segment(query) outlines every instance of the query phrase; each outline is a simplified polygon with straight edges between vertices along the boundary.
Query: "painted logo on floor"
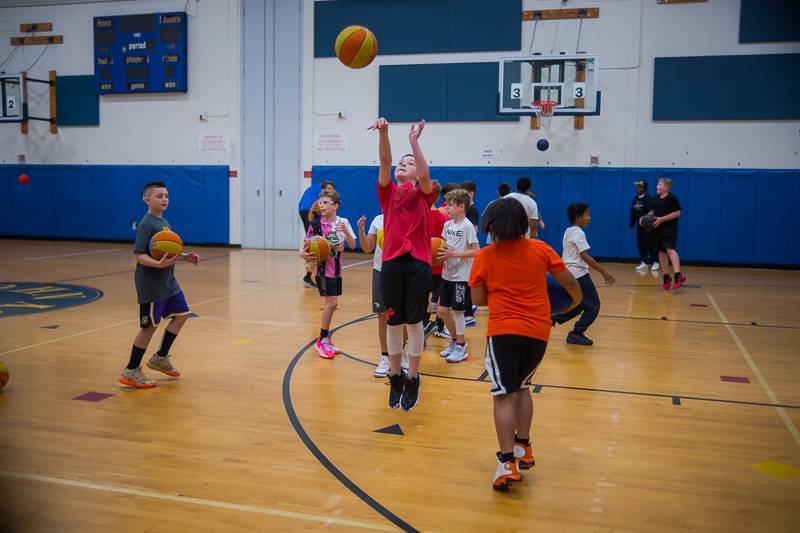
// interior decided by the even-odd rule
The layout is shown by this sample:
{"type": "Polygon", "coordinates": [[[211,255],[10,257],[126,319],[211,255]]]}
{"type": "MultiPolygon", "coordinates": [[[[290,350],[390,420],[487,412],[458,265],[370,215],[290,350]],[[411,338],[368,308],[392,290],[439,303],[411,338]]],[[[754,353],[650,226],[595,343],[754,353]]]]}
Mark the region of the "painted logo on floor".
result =
{"type": "Polygon", "coordinates": [[[100,290],[84,286],[54,283],[24,282],[10,282],[0,281],[0,318],[52,311],[90,303],[101,298],[103,294],[100,290]]]}

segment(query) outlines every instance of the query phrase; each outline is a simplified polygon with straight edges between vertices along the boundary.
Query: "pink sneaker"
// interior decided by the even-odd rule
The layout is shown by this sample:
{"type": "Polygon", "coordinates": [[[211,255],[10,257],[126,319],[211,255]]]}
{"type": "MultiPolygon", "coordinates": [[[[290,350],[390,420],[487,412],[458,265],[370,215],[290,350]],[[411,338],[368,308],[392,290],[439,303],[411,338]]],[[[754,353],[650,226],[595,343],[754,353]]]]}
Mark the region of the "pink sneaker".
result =
{"type": "Polygon", "coordinates": [[[318,339],[316,343],[316,349],[320,357],[327,359],[333,359],[335,354],[330,348],[329,342],[327,338],[323,339],[318,339]]]}
{"type": "Polygon", "coordinates": [[[329,347],[335,355],[341,353],[341,350],[336,347],[333,343],[331,338],[329,336],[326,340],[329,347]]]}

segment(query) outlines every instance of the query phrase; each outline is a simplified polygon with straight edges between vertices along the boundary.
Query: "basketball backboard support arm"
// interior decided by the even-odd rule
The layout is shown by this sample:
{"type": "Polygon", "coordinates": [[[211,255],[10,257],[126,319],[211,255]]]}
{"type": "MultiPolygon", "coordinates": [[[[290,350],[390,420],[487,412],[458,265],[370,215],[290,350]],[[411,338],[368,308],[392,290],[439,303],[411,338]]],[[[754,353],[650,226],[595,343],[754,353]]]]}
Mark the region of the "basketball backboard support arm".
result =
{"type": "MultiPolygon", "coordinates": [[[[50,126],[49,129],[51,134],[56,134],[58,130],[56,118],[56,71],[51,69],[47,80],[27,77],[26,73],[20,74],[21,84],[21,112],[18,119],[14,120],[20,122],[20,130],[22,134],[28,134],[28,122],[31,120],[48,122],[50,126]],[[40,83],[48,85],[49,103],[49,117],[45,117],[31,116],[28,111],[27,82],[40,83]]],[[[4,96],[4,104],[3,108],[5,113],[6,104],[4,96]]]]}

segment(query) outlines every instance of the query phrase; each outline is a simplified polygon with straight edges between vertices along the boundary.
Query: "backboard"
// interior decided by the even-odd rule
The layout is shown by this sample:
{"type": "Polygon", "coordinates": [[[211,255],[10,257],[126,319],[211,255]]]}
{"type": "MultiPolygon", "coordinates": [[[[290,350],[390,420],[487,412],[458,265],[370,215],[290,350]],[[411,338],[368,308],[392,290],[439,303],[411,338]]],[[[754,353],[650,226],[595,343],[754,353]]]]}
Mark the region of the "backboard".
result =
{"type": "Polygon", "coordinates": [[[559,104],[553,115],[598,115],[600,110],[599,75],[599,65],[597,56],[579,55],[532,56],[500,59],[499,78],[499,114],[520,115],[535,115],[531,105],[533,101],[546,100],[554,101],[559,104]]]}
{"type": "Polygon", "coordinates": [[[23,106],[24,102],[22,80],[22,74],[2,74],[0,77],[0,96],[2,99],[2,106],[0,106],[0,122],[21,122],[23,119],[23,106]]]}

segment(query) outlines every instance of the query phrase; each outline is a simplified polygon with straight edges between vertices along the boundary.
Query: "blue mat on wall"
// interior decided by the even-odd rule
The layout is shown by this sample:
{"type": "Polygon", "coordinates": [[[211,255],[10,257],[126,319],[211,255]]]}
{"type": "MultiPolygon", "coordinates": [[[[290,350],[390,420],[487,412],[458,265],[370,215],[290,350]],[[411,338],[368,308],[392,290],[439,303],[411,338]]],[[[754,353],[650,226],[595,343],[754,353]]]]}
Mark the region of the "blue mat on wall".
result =
{"type": "Polygon", "coordinates": [[[155,180],[165,181],[170,193],[170,204],[165,216],[187,244],[229,244],[229,179],[227,166],[47,165],[0,165],[0,235],[103,240],[134,240],[136,234],[131,222],[138,222],[147,210],[141,196],[143,184],[155,180]],[[18,175],[28,174],[31,180],[25,185],[18,183],[18,175]]]}
{"type": "MultiPolygon", "coordinates": [[[[637,256],[635,235],[628,228],[630,203],[635,193],[633,181],[646,180],[651,194],[655,194],[658,177],[670,177],[683,209],[679,224],[678,250],[684,260],[736,264],[783,265],[800,265],[800,170],[701,169],[504,167],[431,167],[431,177],[442,182],[472,180],[478,184],[476,203],[480,211],[496,196],[497,185],[504,181],[512,184],[521,176],[531,176],[538,206],[546,226],[539,236],[561,253],[563,233],[567,226],[566,205],[580,200],[591,205],[592,224],[585,230],[594,256],[606,258],[633,259],[637,256]]],[[[362,214],[370,219],[380,213],[377,197],[377,167],[314,166],[312,181],[332,180],[342,196],[340,215],[349,218],[353,225],[362,214]]],[[[481,242],[485,244],[485,235],[480,234],[481,242]]]]}

